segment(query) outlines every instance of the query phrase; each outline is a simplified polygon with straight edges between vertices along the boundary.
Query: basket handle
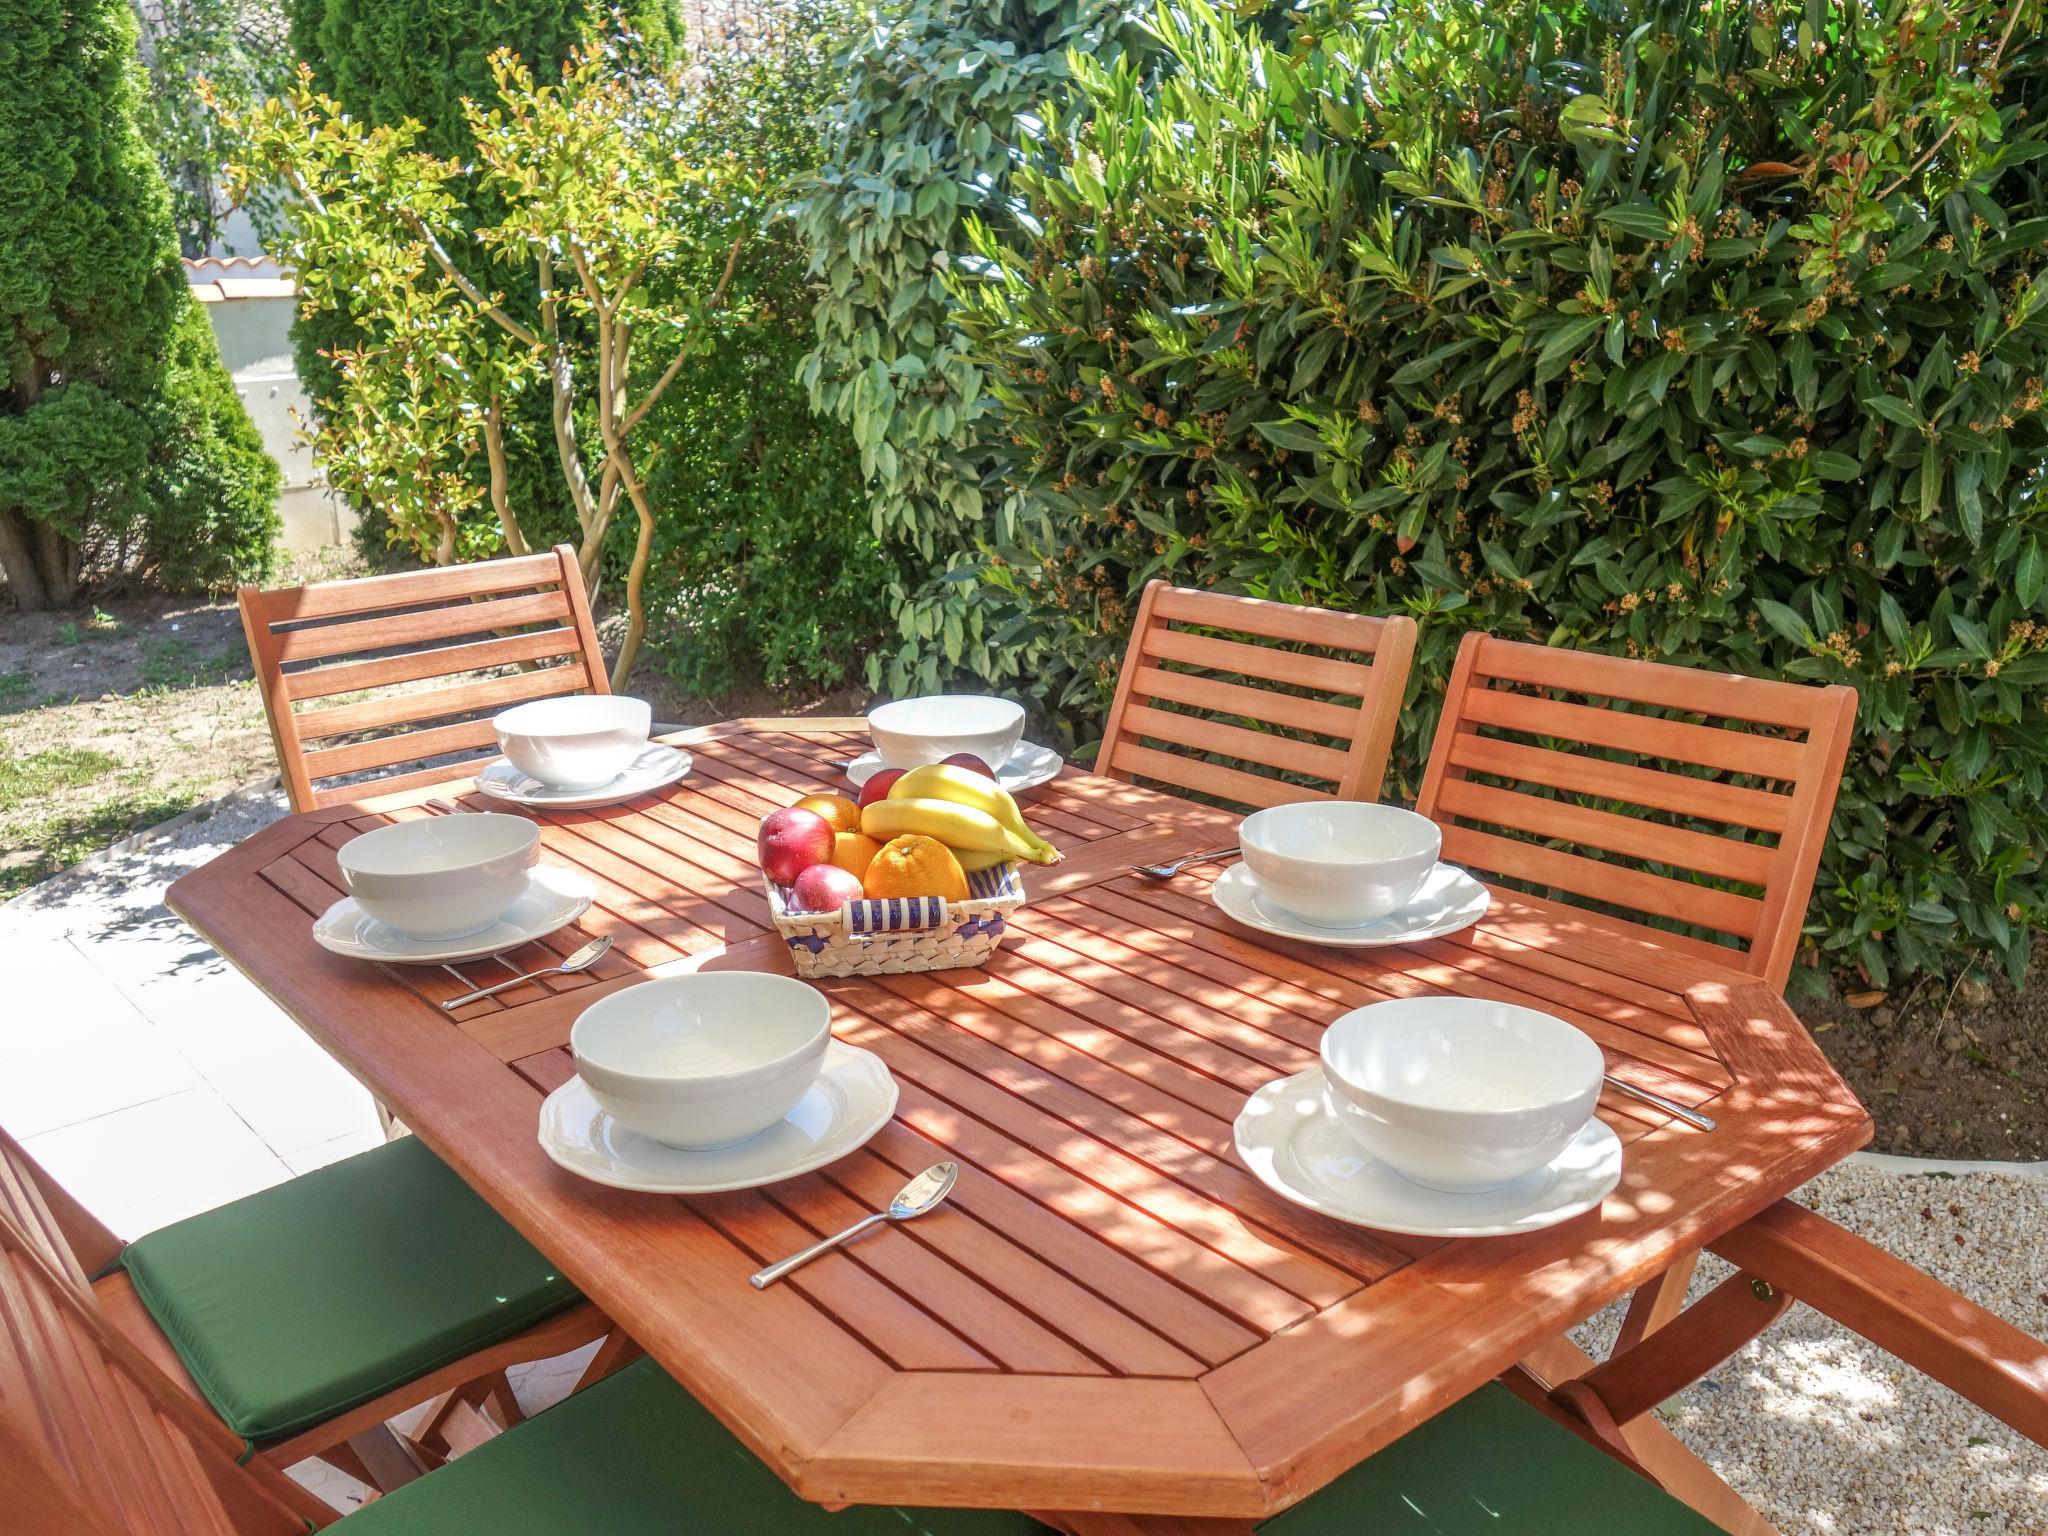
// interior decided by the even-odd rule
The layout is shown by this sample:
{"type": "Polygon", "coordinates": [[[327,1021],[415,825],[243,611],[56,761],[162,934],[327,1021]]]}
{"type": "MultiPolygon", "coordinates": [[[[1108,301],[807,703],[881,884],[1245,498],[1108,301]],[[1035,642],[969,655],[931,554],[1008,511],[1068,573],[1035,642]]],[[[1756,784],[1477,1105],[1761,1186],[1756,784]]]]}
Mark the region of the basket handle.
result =
{"type": "Polygon", "coordinates": [[[845,903],[838,914],[838,923],[847,934],[859,937],[883,937],[889,934],[927,931],[948,926],[950,912],[949,903],[943,896],[862,899],[845,903]]]}

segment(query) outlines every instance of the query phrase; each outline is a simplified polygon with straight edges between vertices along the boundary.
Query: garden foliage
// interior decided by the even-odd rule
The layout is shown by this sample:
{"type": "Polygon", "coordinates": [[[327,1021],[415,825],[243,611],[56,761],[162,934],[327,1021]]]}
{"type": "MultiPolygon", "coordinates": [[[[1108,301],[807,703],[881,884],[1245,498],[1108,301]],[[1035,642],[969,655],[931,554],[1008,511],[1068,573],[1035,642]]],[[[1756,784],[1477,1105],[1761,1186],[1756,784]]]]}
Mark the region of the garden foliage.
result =
{"type": "Polygon", "coordinates": [[[1017,222],[982,226],[972,276],[955,267],[964,358],[988,376],[1003,417],[990,446],[1013,511],[979,571],[999,673],[1087,733],[1107,701],[1138,588],[1154,575],[1368,612],[1413,612],[1425,626],[1395,780],[1412,779],[1462,631],[1858,687],[1862,713],[1808,927],[1825,963],[1856,965],[1874,983],[1979,957],[2020,975],[2031,935],[2047,925],[2048,515],[2041,494],[2048,345],[2048,110],[2040,4],[1985,1],[1606,0],[1599,4],[1445,0],[1308,11],[1275,42],[1193,0],[1158,17],[1166,69],[1075,53],[1072,91],[1010,177],[1017,222]]]}
{"type": "Polygon", "coordinates": [[[858,462],[840,429],[811,415],[793,378],[810,323],[801,251],[776,202],[791,175],[817,159],[811,112],[823,89],[822,56],[804,31],[758,38],[755,50],[661,63],[628,36],[579,47],[554,79],[538,78],[509,53],[496,57],[491,96],[464,105],[473,150],[462,162],[429,152],[422,124],[364,125],[308,83],[232,120],[249,156],[240,178],[287,183],[298,206],[285,249],[315,320],[348,312],[358,339],[330,352],[336,366],[312,435],[332,483],[378,514],[395,539],[437,564],[575,539],[587,582],[622,578],[627,622],[613,682],[623,688],[648,625],[665,666],[690,688],[717,688],[759,669],[771,682],[836,683],[858,662],[880,620],[884,569],[859,504],[858,462]],[[539,401],[555,500],[572,508],[566,521],[533,506],[512,463],[515,425],[525,401],[539,401]]]}
{"type": "Polygon", "coordinates": [[[995,507],[984,503],[986,399],[980,366],[959,348],[945,286],[946,264],[963,246],[962,220],[972,210],[1008,230],[1004,190],[1013,160],[1018,118],[1063,86],[1069,47],[1083,55],[1136,43],[1127,0],[859,0],[843,30],[837,65],[844,82],[822,114],[824,165],[803,191],[798,216],[822,290],[816,309],[817,341],[801,372],[814,406],[847,425],[859,450],[874,528],[891,545],[901,575],[889,593],[902,644],[870,662],[870,680],[898,693],[930,688],[960,670],[983,674],[998,666],[962,557],[995,507]]]}
{"type": "MultiPolygon", "coordinates": [[[[469,161],[474,143],[463,103],[492,101],[497,91],[491,60],[501,48],[512,51],[543,81],[553,79],[573,50],[596,33],[614,27],[635,36],[641,56],[659,64],[675,57],[682,38],[674,0],[333,0],[284,0],[292,55],[313,71],[314,87],[364,126],[397,129],[409,123],[418,149],[455,163],[469,161]]],[[[544,395],[528,394],[509,400],[504,419],[505,465],[511,492],[542,544],[575,535],[575,508],[562,489],[544,395]]],[[[294,329],[295,368],[316,405],[339,394],[337,355],[356,347],[364,338],[347,304],[331,302],[302,316],[294,329]]],[[[472,184],[462,198],[469,229],[496,222],[503,210],[472,184]]],[[[464,232],[450,244],[466,270],[481,280],[485,264],[464,232]]],[[[536,308],[524,293],[507,299],[521,321],[535,321],[536,308]]],[[[388,531],[375,506],[361,501],[367,532],[388,531]]],[[[219,91],[231,105],[244,106],[256,98],[219,91]]],[[[426,472],[446,477],[460,472],[445,464],[426,472]]]]}
{"type": "Polygon", "coordinates": [[[165,185],[137,124],[139,75],[134,18],[124,0],[0,0],[0,162],[8,183],[0,208],[0,558],[14,604],[25,609],[69,604],[83,585],[148,565],[172,583],[212,587],[267,570],[277,523],[273,503],[280,478],[240,406],[205,319],[190,296],[180,264],[165,185]]]}

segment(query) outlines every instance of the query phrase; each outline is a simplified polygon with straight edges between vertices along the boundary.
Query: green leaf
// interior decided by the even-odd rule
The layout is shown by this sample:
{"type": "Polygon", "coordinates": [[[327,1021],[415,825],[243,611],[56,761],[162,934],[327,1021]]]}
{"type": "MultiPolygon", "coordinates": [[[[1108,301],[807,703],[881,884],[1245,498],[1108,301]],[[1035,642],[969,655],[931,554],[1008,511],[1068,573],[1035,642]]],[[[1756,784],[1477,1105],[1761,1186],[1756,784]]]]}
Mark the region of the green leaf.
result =
{"type": "Polygon", "coordinates": [[[1815,637],[1808,623],[1793,609],[1781,602],[1759,597],[1756,601],[1757,610],[1766,623],[1781,636],[1802,649],[1810,648],[1815,642],[1815,637]]]}
{"type": "Polygon", "coordinates": [[[1627,233],[1651,240],[1667,240],[1671,238],[1672,231],[1668,218],[1653,206],[1642,204],[1631,204],[1604,210],[1598,215],[1599,221],[1627,233]]]}

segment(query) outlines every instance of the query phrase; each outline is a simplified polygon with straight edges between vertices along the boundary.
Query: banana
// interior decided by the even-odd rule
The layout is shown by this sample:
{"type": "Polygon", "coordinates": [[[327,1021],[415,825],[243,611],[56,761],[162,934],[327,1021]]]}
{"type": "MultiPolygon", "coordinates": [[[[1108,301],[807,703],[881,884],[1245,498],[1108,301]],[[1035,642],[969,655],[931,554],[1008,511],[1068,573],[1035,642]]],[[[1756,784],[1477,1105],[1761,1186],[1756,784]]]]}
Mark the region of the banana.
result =
{"type": "Polygon", "coordinates": [[[864,834],[883,842],[895,837],[910,834],[933,837],[956,851],[1002,853],[1010,857],[1027,857],[1025,845],[995,818],[972,807],[934,798],[899,799],[887,798],[872,803],[862,811],[861,829],[864,834]]]}
{"type": "Polygon", "coordinates": [[[1058,850],[1031,830],[1012,796],[995,782],[978,773],[952,765],[936,764],[915,768],[891,785],[887,800],[925,798],[948,801],[978,810],[1000,823],[1032,852],[1023,856],[1039,863],[1054,863],[1061,857],[1058,850]]]}
{"type": "Polygon", "coordinates": [[[997,852],[955,850],[955,857],[964,872],[971,873],[992,868],[1013,860],[1014,855],[1007,848],[997,852]]]}

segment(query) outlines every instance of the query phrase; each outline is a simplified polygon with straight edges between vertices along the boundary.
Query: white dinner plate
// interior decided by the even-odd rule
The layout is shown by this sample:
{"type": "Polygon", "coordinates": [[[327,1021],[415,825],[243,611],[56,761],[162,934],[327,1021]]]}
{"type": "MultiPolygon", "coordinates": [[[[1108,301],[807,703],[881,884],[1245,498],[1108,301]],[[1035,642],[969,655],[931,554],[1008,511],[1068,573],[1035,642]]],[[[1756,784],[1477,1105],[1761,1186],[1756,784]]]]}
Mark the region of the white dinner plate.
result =
{"type": "Polygon", "coordinates": [[[1260,890],[1246,865],[1234,864],[1214,881],[1210,894],[1219,908],[1236,922],[1276,936],[1339,947],[1375,947],[1411,943],[1456,932],[1477,922],[1488,909],[1491,897],[1483,885],[1462,868],[1440,861],[1426,878],[1416,897],[1396,912],[1367,924],[1340,928],[1309,923],[1285,911],[1260,890]]]}
{"type": "Polygon", "coordinates": [[[502,756],[477,773],[477,789],[504,802],[537,808],[577,809],[598,807],[622,802],[677,782],[688,774],[694,760],[689,752],[652,741],[622,773],[606,784],[582,789],[555,789],[524,773],[502,756]]]}
{"type": "Polygon", "coordinates": [[[594,886],[583,876],[559,867],[537,865],[528,873],[526,888],[497,922],[478,934],[446,940],[407,936],[370,916],[353,898],[345,898],[328,909],[313,925],[313,937],[322,947],[344,956],[388,963],[437,964],[474,959],[505,951],[549,934],[582,916],[594,898],[594,886]]]}
{"type": "MultiPolygon", "coordinates": [[[[1049,747],[1023,741],[997,771],[997,781],[1002,788],[1013,794],[1050,782],[1059,774],[1063,766],[1063,758],[1049,747]]],[[[845,766],[846,776],[857,789],[885,766],[878,751],[871,750],[845,766]]]]}
{"type": "Polygon", "coordinates": [[[1365,1151],[1326,1107],[1324,1073],[1320,1066],[1267,1084],[1251,1096],[1233,1126],[1239,1158],[1260,1181],[1287,1199],[1341,1221],[1385,1231],[1444,1238],[1508,1235],[1555,1225],[1596,1207],[1619,1183],[1624,1151],[1617,1135],[1594,1117],[1551,1164],[1499,1187],[1472,1193],[1448,1193],[1413,1183],[1365,1151]]]}
{"type": "Polygon", "coordinates": [[[887,1066],[874,1053],[835,1039],[828,1044],[818,1079],[786,1117],[751,1138],[723,1149],[684,1149],[658,1142],[627,1129],[601,1110],[580,1077],[573,1077],[546,1098],[539,1116],[539,1142],[550,1158],[569,1172],[605,1185],[640,1192],[674,1194],[704,1194],[760,1187],[810,1172],[851,1153],[872,1138],[893,1117],[898,1089],[887,1066]]]}

